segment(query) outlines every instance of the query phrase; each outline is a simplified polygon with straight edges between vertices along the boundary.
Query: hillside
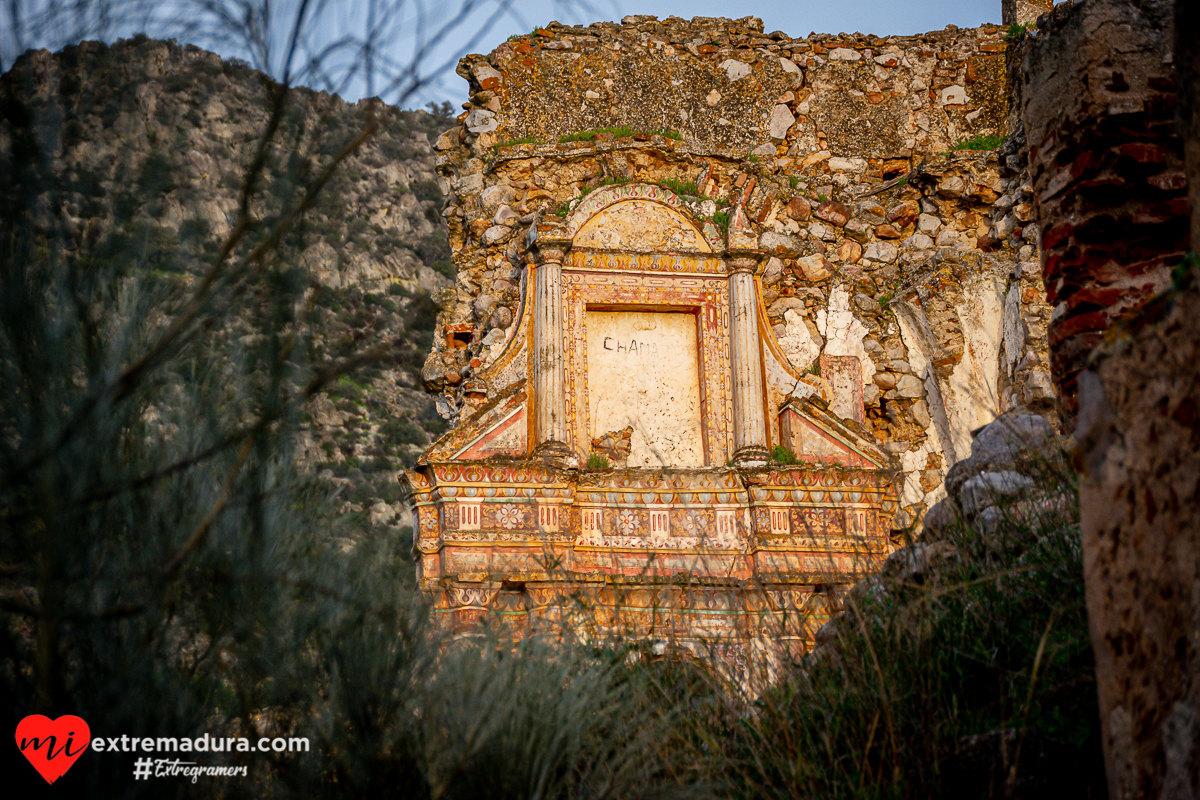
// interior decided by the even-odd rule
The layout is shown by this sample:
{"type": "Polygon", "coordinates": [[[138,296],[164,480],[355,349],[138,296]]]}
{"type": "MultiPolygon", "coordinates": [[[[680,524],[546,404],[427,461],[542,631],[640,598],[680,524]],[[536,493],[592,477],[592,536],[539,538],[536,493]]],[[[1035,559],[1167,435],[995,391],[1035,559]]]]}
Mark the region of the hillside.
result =
{"type": "MultiPolygon", "coordinates": [[[[233,262],[254,250],[348,144],[376,119],[379,129],[341,164],[307,210],[286,231],[262,266],[300,284],[296,311],[306,364],[321,365],[388,343],[381,356],[317,392],[299,422],[304,431],[295,454],[323,478],[339,485],[340,511],[395,525],[400,509],[395,471],[410,463],[442,425],[420,385],[419,371],[431,344],[434,313],[428,295],[449,284],[453,274],[430,141],[453,121],[424,111],[403,111],[372,100],[350,104],[328,94],[295,87],[287,92],[275,132],[264,150],[261,178],[250,185],[244,230],[237,230],[243,189],[271,118],[280,87],[249,66],[193,47],[139,37],[110,45],[87,41],[56,54],[30,50],[0,79],[0,197],[5,245],[15,254],[24,246],[61,256],[74,269],[84,264],[96,287],[116,287],[131,279],[164,288],[166,300],[149,312],[165,325],[174,303],[222,257],[222,247],[230,241],[233,262]]],[[[253,332],[249,317],[260,309],[234,281],[228,297],[232,310],[220,325],[229,344],[253,332]]]]}

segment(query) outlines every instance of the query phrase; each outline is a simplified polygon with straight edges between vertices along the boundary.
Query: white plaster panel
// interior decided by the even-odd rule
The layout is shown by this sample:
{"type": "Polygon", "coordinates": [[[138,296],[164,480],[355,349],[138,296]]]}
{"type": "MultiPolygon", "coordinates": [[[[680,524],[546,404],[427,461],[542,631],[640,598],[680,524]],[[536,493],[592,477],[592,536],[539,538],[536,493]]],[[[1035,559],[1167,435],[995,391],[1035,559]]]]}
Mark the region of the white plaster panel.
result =
{"type": "Polygon", "coordinates": [[[784,334],[777,338],[780,348],[787,357],[792,367],[800,372],[806,369],[815,361],[821,350],[814,340],[801,314],[794,309],[788,309],[784,314],[784,334]]]}
{"type": "Polygon", "coordinates": [[[1019,282],[1014,282],[1010,288],[1005,300],[1003,337],[1005,357],[1004,367],[1006,374],[1011,375],[1024,349],[1024,331],[1025,327],[1021,312],[1021,287],[1019,282]]]}
{"type": "Polygon", "coordinates": [[[944,484],[939,480],[935,489],[927,495],[920,485],[920,478],[929,454],[938,453],[943,456],[942,475],[958,460],[943,397],[943,391],[932,368],[931,361],[939,349],[927,319],[921,309],[905,301],[899,301],[893,305],[907,354],[907,359],[916,374],[922,378],[925,388],[925,398],[930,410],[930,422],[925,431],[926,437],[919,447],[902,453],[901,462],[903,476],[902,505],[910,505],[924,501],[928,507],[944,495],[944,484]]]}
{"type": "Polygon", "coordinates": [[[998,388],[1000,347],[1003,335],[1004,302],[1002,289],[997,279],[989,275],[979,275],[963,286],[963,303],[955,307],[965,344],[963,358],[955,367],[950,379],[952,397],[944,395],[956,453],[970,453],[971,431],[992,421],[999,414],[999,395],[998,388]]]}
{"type": "Polygon", "coordinates": [[[851,294],[845,287],[839,286],[834,288],[830,294],[827,309],[818,313],[818,329],[826,339],[825,355],[854,356],[858,359],[862,368],[862,377],[864,384],[871,382],[877,370],[873,362],[863,346],[862,340],[869,332],[863,323],[855,317],[850,309],[851,294]]]}
{"type": "Polygon", "coordinates": [[[632,425],[633,429],[628,467],[699,467],[704,465],[696,318],[686,313],[587,311],[586,318],[590,434],[592,438],[632,425]]]}

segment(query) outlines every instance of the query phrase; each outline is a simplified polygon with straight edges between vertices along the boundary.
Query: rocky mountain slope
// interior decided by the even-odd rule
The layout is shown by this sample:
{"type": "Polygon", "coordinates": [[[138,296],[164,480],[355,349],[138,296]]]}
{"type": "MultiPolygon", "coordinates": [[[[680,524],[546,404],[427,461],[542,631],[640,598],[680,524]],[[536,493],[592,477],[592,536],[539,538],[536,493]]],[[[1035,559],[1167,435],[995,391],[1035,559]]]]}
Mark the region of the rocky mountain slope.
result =
{"type": "MultiPolygon", "coordinates": [[[[444,112],[403,111],[372,100],[351,104],[328,94],[295,88],[287,91],[276,131],[263,151],[263,176],[248,188],[246,228],[235,255],[268,241],[273,228],[338,154],[375,120],[378,131],[343,162],[303,216],[275,245],[271,261],[283,276],[303,282],[298,319],[307,331],[307,356],[315,365],[388,343],[385,354],[315,393],[304,417],[300,455],[321,476],[340,485],[339,509],[379,524],[401,524],[396,470],[408,465],[443,425],[420,385],[419,369],[430,347],[435,313],[429,297],[453,277],[430,141],[452,123],[444,112]]],[[[244,63],[187,46],[139,37],[110,45],[88,41],[56,53],[29,51],[0,79],[0,182],[2,235],[7,245],[33,237],[36,247],[68,254],[110,274],[111,285],[149,276],[171,285],[192,286],[218,258],[239,223],[243,189],[269,125],[280,87],[244,63]]]]}

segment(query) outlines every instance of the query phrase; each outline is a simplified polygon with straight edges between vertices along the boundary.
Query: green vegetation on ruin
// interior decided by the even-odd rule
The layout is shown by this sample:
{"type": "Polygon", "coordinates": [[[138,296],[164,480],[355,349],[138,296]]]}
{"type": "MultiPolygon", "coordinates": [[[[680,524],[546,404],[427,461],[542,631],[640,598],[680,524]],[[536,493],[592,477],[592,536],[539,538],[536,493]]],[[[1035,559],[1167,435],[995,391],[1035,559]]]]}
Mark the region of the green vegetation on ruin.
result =
{"type": "Polygon", "coordinates": [[[985,134],[980,134],[964,140],[955,145],[950,149],[953,151],[989,151],[997,149],[1004,143],[1004,139],[995,135],[985,134]]]}
{"type": "Polygon", "coordinates": [[[693,180],[682,180],[674,178],[668,178],[659,182],[659,185],[680,196],[699,196],[700,192],[696,182],[693,180]]]}
{"type": "Polygon", "coordinates": [[[588,457],[586,467],[589,470],[606,470],[612,467],[607,457],[601,453],[593,452],[588,457]]]}
{"type": "Polygon", "coordinates": [[[632,138],[638,136],[657,136],[682,141],[682,136],[677,132],[669,129],[655,130],[638,130],[626,125],[611,127],[600,127],[584,131],[562,135],[558,140],[559,143],[580,142],[589,142],[594,141],[598,135],[610,135],[615,139],[632,138]]]}
{"type": "Polygon", "coordinates": [[[496,151],[503,148],[526,144],[531,144],[538,145],[543,143],[535,136],[529,135],[522,137],[516,138],[503,141],[493,146],[496,151]]]}
{"type": "Polygon", "coordinates": [[[772,451],[772,460],[784,465],[795,465],[799,462],[794,452],[789,448],[783,445],[775,445],[772,451]]]}
{"type": "Polygon", "coordinates": [[[1019,40],[1028,31],[1037,31],[1037,26],[1033,24],[1029,24],[1011,23],[1006,35],[1006,41],[1011,42],[1019,40]]]}

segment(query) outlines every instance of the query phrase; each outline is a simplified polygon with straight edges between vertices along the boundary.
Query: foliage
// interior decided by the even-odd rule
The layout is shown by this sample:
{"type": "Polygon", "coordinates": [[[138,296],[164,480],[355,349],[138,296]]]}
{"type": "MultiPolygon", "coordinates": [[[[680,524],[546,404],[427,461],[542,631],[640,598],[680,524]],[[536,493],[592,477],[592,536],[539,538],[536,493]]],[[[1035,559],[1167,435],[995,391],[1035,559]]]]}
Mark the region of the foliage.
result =
{"type": "Polygon", "coordinates": [[[795,465],[799,462],[795,454],[791,449],[779,444],[773,448],[772,455],[773,460],[784,465],[795,465]]]}
{"type": "Polygon", "coordinates": [[[1036,31],[1038,26],[1030,24],[1011,23],[1006,35],[1006,42],[1012,42],[1020,40],[1024,35],[1026,31],[1036,31]]]}
{"type": "Polygon", "coordinates": [[[668,189],[677,195],[688,196],[699,196],[700,192],[696,183],[694,180],[682,180],[675,178],[668,178],[660,181],[660,185],[668,189]]]}
{"type": "Polygon", "coordinates": [[[429,179],[422,179],[412,183],[409,188],[420,201],[425,202],[435,202],[440,205],[444,198],[441,189],[435,180],[429,179]]]}
{"type": "Polygon", "coordinates": [[[380,430],[381,435],[390,441],[400,444],[407,444],[422,445],[426,444],[425,436],[419,427],[404,419],[397,417],[393,417],[384,422],[380,430]]]}
{"type": "MultiPolygon", "coordinates": [[[[592,184],[582,186],[579,194],[576,200],[580,200],[595,190],[606,186],[615,185],[621,185],[629,182],[629,179],[623,176],[606,177],[592,184]]],[[[565,213],[561,215],[565,217],[565,213]]]]}
{"type": "Polygon", "coordinates": [[[962,526],[949,537],[956,555],[911,581],[876,577],[871,591],[852,593],[831,644],[802,660],[778,686],[759,697],[753,722],[728,713],[706,732],[710,739],[730,742],[724,754],[744,797],[1008,797],[1012,780],[1041,780],[1074,797],[1102,791],[1103,771],[1099,747],[1094,668],[1087,626],[1075,487],[1069,475],[1048,470],[1049,491],[1033,514],[1002,506],[1000,521],[989,529],[962,526]],[[1010,743],[1007,762],[998,751],[973,752],[970,744],[1004,739],[1010,743]],[[1037,764],[1043,752],[1055,752],[1056,762],[1037,764]],[[1012,747],[1023,747],[1024,758],[1013,755],[1012,747]]]}
{"type": "Polygon", "coordinates": [[[593,452],[588,457],[586,466],[588,470],[605,470],[612,467],[607,457],[603,453],[593,452]]]}
{"type": "Polygon", "coordinates": [[[1171,273],[1172,285],[1175,290],[1181,291],[1190,288],[1196,281],[1197,272],[1200,271],[1200,257],[1195,253],[1189,253],[1181,262],[1172,269],[1171,273]]]}
{"type": "Polygon", "coordinates": [[[951,150],[957,151],[970,150],[974,150],[987,151],[994,150],[1002,146],[1004,141],[1002,137],[988,134],[980,134],[964,140],[953,146],[951,150]]]}
{"type": "Polygon", "coordinates": [[[594,141],[598,135],[608,135],[615,139],[631,138],[646,135],[658,136],[676,140],[682,140],[682,136],[678,132],[666,129],[660,130],[638,130],[626,125],[611,127],[600,127],[584,131],[566,134],[560,137],[558,143],[589,141],[594,141]]]}

